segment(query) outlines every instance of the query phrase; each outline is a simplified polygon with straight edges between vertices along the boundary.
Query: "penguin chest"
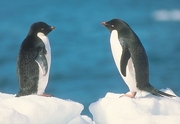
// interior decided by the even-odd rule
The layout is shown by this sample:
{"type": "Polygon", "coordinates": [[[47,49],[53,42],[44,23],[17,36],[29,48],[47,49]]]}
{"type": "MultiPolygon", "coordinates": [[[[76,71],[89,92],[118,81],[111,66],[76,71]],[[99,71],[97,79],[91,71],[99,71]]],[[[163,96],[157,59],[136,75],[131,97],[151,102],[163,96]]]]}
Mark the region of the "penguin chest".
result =
{"type": "Polygon", "coordinates": [[[131,57],[128,61],[126,68],[126,76],[123,76],[121,72],[121,66],[119,65],[121,65],[120,61],[121,63],[121,58],[123,50],[118,37],[118,32],[115,30],[114,29],[111,33],[110,40],[111,49],[112,53],[116,66],[117,67],[120,74],[123,79],[129,88],[130,91],[137,91],[136,83],[135,74],[134,66],[131,57]]]}
{"type": "Polygon", "coordinates": [[[39,76],[38,87],[37,94],[43,94],[46,87],[48,83],[49,75],[50,68],[51,62],[51,50],[49,40],[47,36],[46,36],[42,33],[38,33],[37,36],[42,40],[45,45],[45,48],[47,52],[45,56],[47,60],[48,68],[47,74],[45,75],[43,75],[43,73],[41,69],[40,68],[39,66],[39,76]]]}

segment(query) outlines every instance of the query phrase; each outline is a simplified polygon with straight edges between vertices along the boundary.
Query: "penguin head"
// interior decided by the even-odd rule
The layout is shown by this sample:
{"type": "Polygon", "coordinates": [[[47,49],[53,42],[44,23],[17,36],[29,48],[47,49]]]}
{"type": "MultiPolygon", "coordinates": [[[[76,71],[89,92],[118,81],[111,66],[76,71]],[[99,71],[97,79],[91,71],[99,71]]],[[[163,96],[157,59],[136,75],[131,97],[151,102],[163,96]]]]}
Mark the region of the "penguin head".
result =
{"type": "Polygon", "coordinates": [[[42,34],[46,35],[51,32],[51,31],[55,29],[55,27],[51,26],[50,26],[44,22],[37,22],[33,24],[32,23],[30,30],[28,34],[29,35],[40,33],[44,33],[42,34]]]}
{"type": "Polygon", "coordinates": [[[130,29],[130,26],[125,22],[119,19],[113,19],[107,22],[102,22],[102,25],[106,27],[110,32],[113,30],[122,31],[120,30],[130,29]]]}

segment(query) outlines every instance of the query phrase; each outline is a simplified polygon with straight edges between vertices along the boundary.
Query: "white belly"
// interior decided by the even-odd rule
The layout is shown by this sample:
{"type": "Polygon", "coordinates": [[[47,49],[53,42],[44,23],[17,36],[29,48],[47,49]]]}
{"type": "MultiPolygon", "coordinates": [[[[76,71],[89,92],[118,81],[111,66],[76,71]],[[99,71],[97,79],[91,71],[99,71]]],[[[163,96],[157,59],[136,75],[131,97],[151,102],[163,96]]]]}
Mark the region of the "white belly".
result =
{"type": "Polygon", "coordinates": [[[51,62],[51,50],[49,40],[47,36],[46,36],[42,33],[38,33],[38,35],[37,36],[44,42],[47,53],[45,56],[46,56],[47,61],[48,65],[48,69],[47,74],[43,76],[43,74],[40,68],[39,73],[40,71],[39,76],[38,89],[37,94],[43,94],[48,83],[49,77],[50,68],[51,62]]]}
{"type": "Polygon", "coordinates": [[[113,57],[116,65],[121,76],[129,88],[130,91],[134,92],[138,90],[136,86],[135,73],[134,66],[132,62],[132,61],[131,57],[128,61],[126,69],[126,77],[123,76],[120,70],[121,70],[120,67],[120,61],[122,53],[122,47],[119,41],[118,36],[118,32],[115,30],[114,29],[111,33],[110,40],[111,48],[113,57]]]}

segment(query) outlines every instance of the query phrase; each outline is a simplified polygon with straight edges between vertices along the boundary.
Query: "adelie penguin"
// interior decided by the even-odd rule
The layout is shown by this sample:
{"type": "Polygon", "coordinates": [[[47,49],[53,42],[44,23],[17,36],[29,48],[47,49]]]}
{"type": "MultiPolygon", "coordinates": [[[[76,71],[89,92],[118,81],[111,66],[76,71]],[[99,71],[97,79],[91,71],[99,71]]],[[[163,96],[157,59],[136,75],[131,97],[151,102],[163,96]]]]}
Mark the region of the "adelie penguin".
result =
{"type": "Polygon", "coordinates": [[[23,42],[22,42],[18,56],[17,63],[17,72],[20,90],[16,96],[17,97],[33,94],[35,94],[45,96],[52,96],[44,93],[46,87],[48,83],[51,61],[51,49],[48,37],[47,36],[51,31],[55,29],[55,27],[49,25],[43,22],[37,22],[33,24],[32,24],[30,28],[29,32],[23,42]]]}
{"type": "Polygon", "coordinates": [[[136,96],[136,92],[145,91],[157,96],[161,96],[176,97],[173,95],[171,95],[158,90],[153,87],[149,82],[149,77],[148,60],[145,49],[144,48],[138,37],[135,33],[127,23],[119,19],[113,19],[107,22],[102,22],[102,26],[103,24],[110,32],[110,43],[113,56],[116,65],[120,74],[125,82],[129,88],[130,92],[124,95],[132,98],[136,96]]]}

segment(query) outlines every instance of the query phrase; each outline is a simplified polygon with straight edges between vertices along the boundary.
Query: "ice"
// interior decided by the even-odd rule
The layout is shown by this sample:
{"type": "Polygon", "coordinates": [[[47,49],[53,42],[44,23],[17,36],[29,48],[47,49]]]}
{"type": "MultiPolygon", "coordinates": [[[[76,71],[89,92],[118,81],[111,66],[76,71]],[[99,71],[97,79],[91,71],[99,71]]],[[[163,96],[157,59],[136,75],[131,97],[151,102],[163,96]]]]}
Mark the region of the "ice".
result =
{"type": "MultiPolygon", "coordinates": [[[[180,97],[168,98],[170,97],[158,97],[147,93],[137,94],[136,98],[131,98],[123,96],[123,94],[112,93],[108,92],[105,97],[100,99],[96,102],[92,103],[89,107],[89,109],[93,116],[93,119],[92,119],[86,115],[81,115],[82,110],[85,109],[83,105],[77,102],[69,100],[64,100],[59,98],[53,97],[45,97],[36,95],[32,95],[20,97],[15,97],[15,95],[10,94],[0,93],[0,124],[180,124],[180,97]]],[[[175,95],[173,91],[169,89],[164,90],[160,90],[167,93],[175,95]]]]}
{"type": "Polygon", "coordinates": [[[79,121],[82,122],[78,124],[90,124],[80,115],[83,109],[84,108],[82,104],[69,100],[65,100],[53,97],[46,97],[34,95],[32,95],[21,97],[15,97],[15,95],[10,94],[0,93],[0,124],[66,124],[70,123],[71,124],[76,124],[70,121],[74,120],[72,119],[78,120],[74,118],[83,118],[81,119],[85,121],[79,121]]]}
{"type": "Polygon", "coordinates": [[[176,9],[174,10],[158,10],[153,13],[153,18],[158,21],[179,21],[180,19],[180,10],[176,9]]]}
{"type": "MultiPolygon", "coordinates": [[[[123,97],[119,97],[123,95],[124,94],[107,93],[105,97],[96,102],[92,103],[89,108],[91,113],[92,113],[94,122],[97,124],[149,124],[180,124],[180,98],[178,97],[171,98],[165,97],[159,97],[149,94],[145,96],[138,96],[135,98],[123,97]]],[[[164,92],[174,94],[170,89],[165,89],[167,90],[163,90],[164,92]]]]}
{"type": "Polygon", "coordinates": [[[84,115],[83,116],[79,116],[74,119],[69,123],[67,124],[95,124],[88,116],[84,115]]]}

